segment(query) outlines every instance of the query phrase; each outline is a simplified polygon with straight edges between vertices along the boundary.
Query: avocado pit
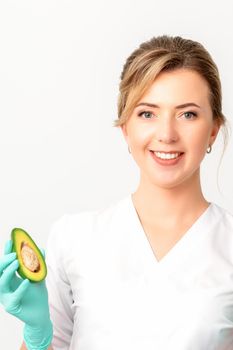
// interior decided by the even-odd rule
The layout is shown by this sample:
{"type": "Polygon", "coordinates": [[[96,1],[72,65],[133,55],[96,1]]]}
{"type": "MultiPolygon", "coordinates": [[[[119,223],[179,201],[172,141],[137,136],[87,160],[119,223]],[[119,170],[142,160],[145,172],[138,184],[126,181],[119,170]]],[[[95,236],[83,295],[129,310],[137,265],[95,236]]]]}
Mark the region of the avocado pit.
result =
{"type": "Polygon", "coordinates": [[[33,249],[27,244],[27,243],[23,242],[21,244],[21,255],[23,262],[24,266],[32,272],[38,272],[40,269],[40,264],[37,256],[33,249]]]}

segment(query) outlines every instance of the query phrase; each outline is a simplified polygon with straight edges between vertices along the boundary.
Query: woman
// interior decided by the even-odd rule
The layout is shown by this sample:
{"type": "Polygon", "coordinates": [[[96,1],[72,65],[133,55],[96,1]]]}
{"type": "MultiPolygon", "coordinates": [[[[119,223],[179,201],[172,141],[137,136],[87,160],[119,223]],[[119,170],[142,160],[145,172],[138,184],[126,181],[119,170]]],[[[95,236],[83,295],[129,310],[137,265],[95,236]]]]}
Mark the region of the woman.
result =
{"type": "Polygon", "coordinates": [[[136,349],[183,350],[220,350],[233,349],[233,216],[224,209],[204,197],[200,181],[200,165],[205,155],[211,152],[220,128],[226,128],[226,120],[222,112],[221,85],[217,68],[210,55],[200,43],[182,38],[164,35],[143,43],[128,58],[122,71],[118,104],[118,119],[114,125],[121,128],[130,152],[140,169],[140,181],[136,191],[105,209],[63,215],[53,226],[48,240],[47,253],[48,277],[45,283],[33,284],[18,279],[15,274],[18,266],[15,255],[11,253],[11,242],[7,243],[4,256],[0,263],[0,299],[7,311],[24,321],[24,343],[21,349],[123,350],[136,349]]]}

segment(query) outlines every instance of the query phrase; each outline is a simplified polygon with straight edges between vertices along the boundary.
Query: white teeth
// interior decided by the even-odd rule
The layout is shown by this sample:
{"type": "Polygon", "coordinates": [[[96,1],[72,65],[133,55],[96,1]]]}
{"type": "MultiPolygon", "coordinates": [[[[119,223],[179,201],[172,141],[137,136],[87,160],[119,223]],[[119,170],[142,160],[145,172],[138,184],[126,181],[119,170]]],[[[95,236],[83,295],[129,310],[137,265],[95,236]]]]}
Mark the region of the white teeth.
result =
{"type": "Polygon", "coordinates": [[[172,159],[176,158],[181,154],[179,153],[168,153],[154,152],[154,153],[158,158],[165,159],[172,159]]]}

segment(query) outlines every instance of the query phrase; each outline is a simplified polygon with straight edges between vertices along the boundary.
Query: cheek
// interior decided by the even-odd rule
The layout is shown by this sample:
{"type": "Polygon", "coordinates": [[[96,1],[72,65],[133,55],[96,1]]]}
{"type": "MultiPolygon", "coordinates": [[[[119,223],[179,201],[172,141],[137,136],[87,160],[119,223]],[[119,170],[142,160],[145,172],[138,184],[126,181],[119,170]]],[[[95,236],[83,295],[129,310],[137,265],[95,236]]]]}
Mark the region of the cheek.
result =
{"type": "Polygon", "coordinates": [[[140,148],[147,145],[149,142],[151,138],[151,133],[148,129],[144,128],[139,128],[135,127],[134,130],[131,130],[131,143],[132,147],[140,147],[140,148]]]}
{"type": "Polygon", "coordinates": [[[188,144],[187,149],[191,150],[190,151],[190,155],[192,155],[192,163],[197,163],[197,164],[201,162],[205,156],[208,145],[208,135],[209,135],[207,131],[203,132],[203,129],[201,130],[196,131],[195,135],[190,135],[189,140],[187,135],[188,144]]]}
{"type": "Polygon", "coordinates": [[[189,146],[195,147],[195,149],[201,151],[201,150],[205,150],[208,146],[210,132],[210,128],[209,125],[200,125],[200,127],[194,129],[186,132],[186,136],[185,136],[189,146]]]}

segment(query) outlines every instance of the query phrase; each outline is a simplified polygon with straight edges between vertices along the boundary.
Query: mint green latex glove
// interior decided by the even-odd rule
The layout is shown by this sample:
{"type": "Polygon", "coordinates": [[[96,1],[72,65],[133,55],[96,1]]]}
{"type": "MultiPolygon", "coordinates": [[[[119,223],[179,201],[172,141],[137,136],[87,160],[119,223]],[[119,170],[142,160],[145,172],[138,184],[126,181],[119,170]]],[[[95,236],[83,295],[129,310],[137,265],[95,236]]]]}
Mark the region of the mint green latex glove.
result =
{"type": "MultiPolygon", "coordinates": [[[[45,280],[37,283],[32,283],[27,279],[23,279],[16,274],[19,264],[16,258],[16,253],[11,253],[12,249],[12,242],[10,239],[5,246],[4,256],[0,260],[0,303],[2,304],[6,311],[19,319],[25,323],[24,330],[24,340],[28,350],[47,350],[51,343],[53,335],[53,327],[50,319],[48,301],[48,294],[45,282],[45,280]]],[[[43,250],[42,253],[44,255],[43,250]]]]}

